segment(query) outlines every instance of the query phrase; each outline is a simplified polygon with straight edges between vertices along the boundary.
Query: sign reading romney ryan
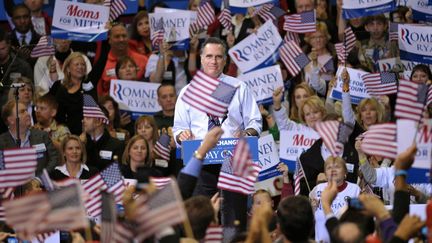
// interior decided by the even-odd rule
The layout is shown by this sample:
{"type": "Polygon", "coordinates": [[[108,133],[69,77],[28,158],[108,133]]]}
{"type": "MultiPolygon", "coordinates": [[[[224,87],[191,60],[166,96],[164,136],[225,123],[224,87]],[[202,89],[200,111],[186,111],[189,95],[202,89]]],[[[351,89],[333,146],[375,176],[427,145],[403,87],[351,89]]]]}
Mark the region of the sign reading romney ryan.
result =
{"type": "Polygon", "coordinates": [[[400,56],[401,60],[408,60],[421,63],[432,64],[432,27],[426,26],[413,25],[405,24],[399,24],[398,29],[399,38],[398,40],[400,52],[400,56]]]}
{"type": "Polygon", "coordinates": [[[275,89],[283,86],[283,80],[281,70],[279,65],[275,65],[273,66],[267,67],[250,72],[246,74],[239,75],[238,78],[247,84],[248,88],[249,88],[258,104],[272,104],[272,96],[275,89]]]}
{"type": "Polygon", "coordinates": [[[344,19],[349,19],[362,17],[376,15],[395,10],[396,5],[394,0],[343,0],[343,15],[344,19]]]}
{"type": "Polygon", "coordinates": [[[196,11],[180,10],[176,9],[156,8],[154,13],[149,14],[150,30],[153,34],[157,29],[157,25],[162,18],[163,23],[164,35],[164,40],[172,44],[171,50],[188,50],[190,38],[189,31],[190,24],[196,19],[196,11]]]}
{"type": "Polygon", "coordinates": [[[161,110],[157,100],[157,90],[160,85],[159,83],[151,83],[134,81],[118,80],[111,80],[110,87],[110,95],[119,105],[120,110],[124,111],[130,114],[133,120],[136,120],[139,116],[147,114],[153,114],[161,110]]]}
{"type": "Polygon", "coordinates": [[[276,26],[269,20],[257,30],[257,32],[251,34],[229,50],[229,54],[232,59],[238,67],[243,74],[250,71],[256,69],[272,65],[275,63],[278,58],[278,49],[282,43],[282,39],[280,35],[276,26]]]}
{"type": "Polygon", "coordinates": [[[432,5],[429,4],[428,0],[399,0],[399,5],[401,6],[405,6],[409,7],[412,11],[412,16],[414,20],[431,22],[432,20],[432,5]]]}
{"type": "Polygon", "coordinates": [[[108,28],[105,27],[109,17],[109,8],[101,5],[89,4],[66,1],[56,1],[55,4],[52,25],[52,38],[64,39],[88,42],[92,42],[107,39],[108,28]]]}

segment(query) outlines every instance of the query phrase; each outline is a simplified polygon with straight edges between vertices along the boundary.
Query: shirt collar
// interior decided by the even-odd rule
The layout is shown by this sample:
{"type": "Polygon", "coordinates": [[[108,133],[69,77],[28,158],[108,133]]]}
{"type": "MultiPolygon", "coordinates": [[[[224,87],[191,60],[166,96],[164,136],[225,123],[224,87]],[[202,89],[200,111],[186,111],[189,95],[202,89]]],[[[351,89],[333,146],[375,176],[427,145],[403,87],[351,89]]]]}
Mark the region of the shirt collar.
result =
{"type": "MultiPolygon", "coordinates": [[[[63,165],[55,167],[56,170],[58,170],[69,177],[71,177],[71,176],[68,171],[67,168],[66,163],[63,165]]],[[[79,179],[83,171],[84,170],[89,171],[89,169],[87,165],[83,164],[81,164],[80,169],[75,178],[78,179],[79,179]]]]}

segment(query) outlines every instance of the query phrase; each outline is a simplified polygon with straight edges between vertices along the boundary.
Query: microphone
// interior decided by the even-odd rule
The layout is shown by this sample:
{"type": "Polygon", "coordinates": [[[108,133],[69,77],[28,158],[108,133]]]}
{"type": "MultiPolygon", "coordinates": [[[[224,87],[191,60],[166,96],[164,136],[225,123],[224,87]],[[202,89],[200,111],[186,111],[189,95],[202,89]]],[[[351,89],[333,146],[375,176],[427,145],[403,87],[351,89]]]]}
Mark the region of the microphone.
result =
{"type": "MultiPolygon", "coordinates": [[[[28,44],[30,45],[25,45],[21,46],[15,50],[16,52],[8,66],[0,81],[0,87],[12,88],[13,86],[14,85],[5,85],[4,82],[7,77],[9,74],[11,70],[12,65],[14,64],[16,59],[18,56],[18,51],[22,50],[22,49],[36,46],[36,44],[28,44]]],[[[9,58],[12,57],[11,53],[13,52],[9,51],[9,58]]],[[[17,86],[19,87],[14,87],[15,88],[19,88],[24,86],[17,86]]]]}

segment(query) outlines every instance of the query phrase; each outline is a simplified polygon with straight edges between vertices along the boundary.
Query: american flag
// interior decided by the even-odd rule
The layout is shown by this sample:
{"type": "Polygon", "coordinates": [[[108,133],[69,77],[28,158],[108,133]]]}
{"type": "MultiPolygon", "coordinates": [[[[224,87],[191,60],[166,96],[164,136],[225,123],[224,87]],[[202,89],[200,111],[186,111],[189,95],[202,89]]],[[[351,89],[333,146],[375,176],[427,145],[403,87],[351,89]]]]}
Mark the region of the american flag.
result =
{"type": "Polygon", "coordinates": [[[255,189],[254,190],[254,185],[261,169],[261,167],[254,163],[250,164],[246,170],[247,174],[244,176],[238,176],[234,174],[232,167],[231,158],[227,158],[223,163],[220,172],[217,185],[217,188],[237,193],[248,195],[253,193],[255,189]]]}
{"type": "Polygon", "coordinates": [[[106,124],[110,123],[109,122],[108,118],[105,115],[99,106],[93,98],[93,97],[87,94],[83,94],[83,115],[84,117],[97,118],[102,119],[102,121],[106,124]]]}
{"type": "Polygon", "coordinates": [[[122,200],[122,196],[125,189],[123,178],[119,166],[117,162],[113,162],[112,164],[107,167],[101,172],[96,175],[83,183],[83,188],[85,192],[89,194],[89,198],[85,201],[85,206],[87,210],[93,217],[98,217],[101,213],[101,191],[104,190],[114,195],[116,203],[121,204],[122,200]]]}
{"type": "Polygon", "coordinates": [[[287,31],[285,36],[284,38],[284,42],[286,43],[292,41],[293,41],[298,45],[300,45],[300,41],[301,42],[298,34],[293,32],[287,31]]]}
{"type": "Polygon", "coordinates": [[[307,12],[285,16],[285,20],[283,28],[284,30],[297,33],[306,33],[315,32],[316,30],[316,14],[315,10],[312,10],[307,12]]]}
{"type": "Polygon", "coordinates": [[[292,76],[296,76],[310,61],[310,60],[303,52],[300,48],[295,42],[291,41],[291,42],[284,43],[280,49],[280,55],[283,62],[292,76]]]}
{"type": "Polygon", "coordinates": [[[35,173],[37,163],[36,148],[17,148],[15,149],[6,149],[0,152],[0,189],[2,188],[15,187],[25,183],[33,177],[35,173]]]}
{"type": "Polygon", "coordinates": [[[42,192],[28,195],[15,200],[5,201],[4,205],[6,212],[6,222],[18,232],[26,232],[29,236],[33,236],[38,233],[42,233],[57,230],[73,230],[88,227],[88,222],[81,199],[80,186],[76,184],[49,192],[42,192]]]}
{"type": "Polygon", "coordinates": [[[129,225],[124,222],[117,221],[115,226],[114,240],[115,242],[120,243],[129,242],[133,241],[134,236],[135,236],[133,228],[129,225]]]}
{"type": "Polygon", "coordinates": [[[156,143],[154,147],[154,153],[160,157],[161,159],[169,161],[170,159],[170,150],[171,152],[170,143],[170,136],[167,134],[162,134],[159,139],[156,143]]]}
{"type": "Polygon", "coordinates": [[[316,125],[316,130],[323,140],[324,144],[331,153],[333,157],[339,156],[343,149],[344,145],[347,141],[353,130],[353,126],[348,124],[337,121],[326,121],[322,122],[318,122],[316,125]]]}
{"type": "Polygon", "coordinates": [[[49,36],[42,36],[39,40],[35,47],[32,50],[30,55],[32,58],[36,58],[44,56],[50,56],[55,54],[55,50],[52,38],[49,36]]]}
{"type": "Polygon", "coordinates": [[[232,30],[233,25],[232,24],[232,17],[231,12],[229,8],[230,7],[227,7],[223,8],[217,18],[223,27],[227,30],[232,30]]]}
{"type": "Polygon", "coordinates": [[[333,72],[335,71],[334,63],[333,58],[331,58],[321,67],[320,72],[324,73],[333,72]]]}
{"type": "Polygon", "coordinates": [[[124,2],[123,0],[104,0],[104,6],[106,6],[110,8],[109,22],[110,21],[112,21],[116,19],[126,11],[127,7],[124,2]]]}
{"type": "Polygon", "coordinates": [[[385,123],[383,124],[379,124],[370,126],[367,132],[365,132],[364,137],[361,144],[361,148],[363,152],[369,155],[374,155],[381,156],[385,158],[389,158],[392,159],[396,158],[397,154],[397,145],[396,138],[397,128],[395,123],[385,123]]]}
{"type": "Polygon", "coordinates": [[[404,119],[413,120],[417,122],[422,118],[422,114],[424,110],[428,97],[429,87],[425,84],[418,84],[408,80],[399,80],[399,89],[397,93],[397,96],[395,110],[395,114],[396,118],[400,119],[404,119]]]}
{"type": "Polygon", "coordinates": [[[362,77],[365,86],[369,94],[375,96],[385,95],[392,94],[397,92],[397,77],[396,73],[388,72],[382,72],[380,73],[376,73],[364,74],[362,77]]]}
{"type": "Polygon", "coordinates": [[[247,142],[244,138],[240,138],[234,149],[232,160],[233,173],[237,176],[246,177],[248,176],[248,170],[253,164],[250,153],[249,146],[247,142]]]}
{"type": "Polygon", "coordinates": [[[171,182],[171,177],[149,177],[150,181],[156,186],[156,188],[160,190],[161,189],[171,182]]]}
{"type": "Polygon", "coordinates": [[[100,235],[102,243],[107,243],[111,242],[111,240],[115,238],[115,233],[116,219],[117,218],[115,202],[113,197],[110,193],[102,192],[102,212],[101,219],[102,223],[101,224],[101,235],[100,235]]]}
{"type": "Polygon", "coordinates": [[[164,22],[162,17],[161,19],[157,21],[154,31],[151,34],[151,43],[153,48],[158,49],[160,49],[159,48],[163,41],[165,32],[164,27],[164,22]]]}
{"type": "Polygon", "coordinates": [[[284,15],[285,13],[282,9],[272,4],[266,3],[268,4],[264,4],[259,7],[254,11],[253,15],[257,15],[261,17],[265,22],[269,20],[274,21],[276,21],[279,17],[284,15]]]}
{"type": "Polygon", "coordinates": [[[54,184],[49,176],[49,175],[46,169],[43,169],[42,173],[38,177],[41,181],[42,186],[48,191],[53,191],[55,188],[54,184]]]}
{"type": "Polygon", "coordinates": [[[226,113],[229,105],[235,93],[237,88],[207,75],[201,71],[197,71],[190,84],[187,88],[182,98],[184,102],[197,109],[211,115],[219,117],[223,117],[226,113]]]}
{"type": "Polygon", "coordinates": [[[299,158],[297,158],[296,163],[296,169],[294,175],[294,191],[295,195],[299,195],[300,193],[300,182],[302,178],[306,178],[304,179],[307,180],[302,166],[300,161],[299,158]]]}
{"type": "Polygon", "coordinates": [[[172,182],[167,185],[162,189],[157,191],[148,198],[141,196],[137,198],[136,203],[137,207],[136,212],[137,218],[136,220],[138,232],[137,239],[140,242],[164,228],[183,222],[188,217],[184,209],[183,202],[176,181],[172,179],[172,182]]]}
{"type": "Polygon", "coordinates": [[[389,40],[392,41],[398,41],[398,25],[400,24],[396,23],[390,22],[389,27],[389,40]]]}
{"type": "Polygon", "coordinates": [[[211,225],[207,227],[206,233],[204,239],[204,243],[222,243],[223,237],[223,227],[219,225],[211,225]]]}
{"type": "Polygon", "coordinates": [[[14,192],[15,188],[14,187],[10,187],[8,188],[4,188],[0,189],[0,221],[5,221],[5,212],[4,208],[2,204],[5,200],[9,200],[14,198],[14,192]]]}
{"type": "Polygon", "coordinates": [[[197,33],[199,31],[198,30],[202,29],[207,26],[211,25],[215,20],[215,11],[211,4],[212,3],[208,0],[205,0],[201,1],[200,5],[197,10],[197,17],[196,22],[195,22],[191,24],[191,28],[193,33],[197,33]]]}
{"type": "Polygon", "coordinates": [[[354,48],[356,41],[356,37],[351,27],[347,27],[344,31],[344,43],[346,47],[347,53],[348,53],[354,48]]]}
{"type": "Polygon", "coordinates": [[[346,60],[347,56],[349,52],[346,52],[346,49],[344,43],[339,43],[335,44],[335,47],[338,59],[340,64],[344,64],[346,60]]]}

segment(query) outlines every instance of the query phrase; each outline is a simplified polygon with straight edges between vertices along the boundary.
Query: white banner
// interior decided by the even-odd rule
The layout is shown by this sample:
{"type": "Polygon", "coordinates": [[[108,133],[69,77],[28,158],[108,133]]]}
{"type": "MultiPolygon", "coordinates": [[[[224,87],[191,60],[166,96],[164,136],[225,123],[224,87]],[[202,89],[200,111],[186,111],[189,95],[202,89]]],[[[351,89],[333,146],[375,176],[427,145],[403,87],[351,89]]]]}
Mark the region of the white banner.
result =
{"type": "Polygon", "coordinates": [[[432,148],[432,120],[428,120],[417,129],[418,126],[416,122],[408,120],[399,119],[397,122],[397,136],[398,154],[406,150],[413,142],[416,138],[417,151],[414,162],[411,169],[409,171],[408,181],[411,183],[428,183],[430,179],[431,160],[432,158],[431,152],[432,148]]]}
{"type": "Polygon", "coordinates": [[[229,6],[234,7],[240,7],[245,8],[255,6],[257,6],[266,3],[274,1],[272,0],[229,0],[229,6]]]}
{"type": "Polygon", "coordinates": [[[242,73],[245,73],[261,66],[269,66],[268,63],[274,64],[277,59],[275,55],[277,56],[279,46],[282,44],[282,39],[280,35],[276,26],[270,21],[268,21],[258,29],[256,33],[251,34],[229,50],[229,54],[232,59],[238,67],[242,73]]]}
{"type": "MultiPolygon", "coordinates": [[[[351,103],[354,104],[358,104],[362,99],[370,97],[365,86],[364,86],[362,78],[363,75],[369,73],[359,70],[350,68],[346,68],[350,76],[350,87],[351,103]]],[[[342,100],[342,90],[343,82],[341,76],[342,71],[345,67],[341,66],[340,65],[336,74],[337,80],[337,82],[336,87],[333,87],[330,98],[337,100],[342,100]]]]}
{"type": "Polygon", "coordinates": [[[403,67],[399,58],[386,58],[388,59],[384,59],[378,60],[378,64],[380,72],[389,72],[396,69],[399,70],[403,70],[403,67]]]}
{"type": "Polygon", "coordinates": [[[161,85],[158,83],[151,83],[135,81],[117,80],[111,80],[110,89],[110,96],[119,103],[119,108],[124,111],[130,112],[132,116],[132,119],[135,119],[141,115],[146,114],[153,114],[161,110],[161,108],[157,101],[157,88],[161,85]]]}
{"type": "Polygon", "coordinates": [[[423,26],[404,24],[398,24],[398,30],[399,38],[398,40],[400,52],[400,59],[407,60],[424,63],[432,64],[432,37],[430,33],[432,33],[432,27],[427,26],[423,26]]]}
{"type": "Polygon", "coordinates": [[[268,104],[272,103],[272,96],[275,89],[283,86],[283,82],[281,70],[279,65],[272,66],[253,71],[249,72],[249,73],[238,76],[239,79],[245,82],[255,98],[258,104],[268,104]]]}
{"type": "Polygon", "coordinates": [[[381,14],[387,12],[393,11],[396,7],[395,0],[372,0],[374,1],[366,0],[360,0],[356,1],[352,0],[343,0],[343,16],[345,19],[349,19],[361,17],[381,14]]]}
{"type": "Polygon", "coordinates": [[[430,4],[429,5],[429,0],[399,0],[399,5],[404,6],[410,7],[412,11],[412,15],[413,19],[423,21],[431,22],[432,20],[432,8],[430,4]]]}
{"type": "Polygon", "coordinates": [[[108,22],[109,14],[109,8],[101,5],[89,4],[67,1],[55,1],[54,11],[52,23],[52,38],[65,39],[89,42],[103,40],[107,39],[107,35],[108,29],[104,28],[108,22]]]}
{"type": "Polygon", "coordinates": [[[280,131],[280,137],[282,138],[280,144],[280,148],[279,155],[282,162],[286,163],[289,167],[289,171],[295,171],[295,164],[297,159],[301,154],[312,146],[320,137],[316,131],[311,128],[304,126],[303,125],[301,130],[292,130],[288,131],[284,130],[280,131]]]}
{"type": "Polygon", "coordinates": [[[164,35],[164,39],[168,42],[172,42],[185,40],[190,38],[189,34],[189,30],[191,19],[196,19],[196,12],[192,11],[173,9],[160,8],[156,8],[154,13],[149,13],[150,32],[154,33],[156,25],[163,18],[164,35]]]}

